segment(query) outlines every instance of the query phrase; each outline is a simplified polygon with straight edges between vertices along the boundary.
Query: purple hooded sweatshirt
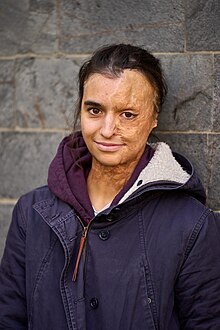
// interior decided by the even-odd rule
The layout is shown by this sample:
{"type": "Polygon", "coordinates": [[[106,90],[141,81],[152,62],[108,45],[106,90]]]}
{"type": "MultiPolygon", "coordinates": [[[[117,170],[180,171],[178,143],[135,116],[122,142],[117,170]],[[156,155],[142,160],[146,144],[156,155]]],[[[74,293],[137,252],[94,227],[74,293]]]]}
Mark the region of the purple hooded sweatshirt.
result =
{"type": "MultiPolygon", "coordinates": [[[[92,163],[92,157],[87,148],[83,138],[81,132],[78,132],[74,135],[70,135],[64,138],[60,144],[56,155],[49,168],[48,179],[48,185],[51,191],[59,198],[73,207],[85,224],[88,224],[94,216],[94,212],[88,195],[86,182],[92,163]]],[[[116,205],[122,197],[135,181],[142,170],[148,163],[154,154],[154,150],[148,145],[146,145],[145,151],[140,159],[128,181],[119,193],[115,197],[111,205],[116,205]]]]}

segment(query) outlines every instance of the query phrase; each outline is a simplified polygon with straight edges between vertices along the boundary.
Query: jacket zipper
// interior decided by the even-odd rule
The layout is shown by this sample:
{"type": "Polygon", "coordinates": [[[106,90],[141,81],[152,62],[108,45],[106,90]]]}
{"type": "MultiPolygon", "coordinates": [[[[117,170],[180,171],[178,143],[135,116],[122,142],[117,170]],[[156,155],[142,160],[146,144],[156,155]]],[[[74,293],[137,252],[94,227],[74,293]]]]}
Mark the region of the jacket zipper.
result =
{"type": "Polygon", "coordinates": [[[88,226],[84,226],[81,220],[81,219],[78,218],[80,222],[83,227],[83,230],[82,235],[80,241],[79,250],[77,256],[77,258],[73,274],[72,278],[72,282],[73,281],[75,282],[77,278],[78,270],[81,257],[86,240],[88,231],[89,225],[88,226]]]}

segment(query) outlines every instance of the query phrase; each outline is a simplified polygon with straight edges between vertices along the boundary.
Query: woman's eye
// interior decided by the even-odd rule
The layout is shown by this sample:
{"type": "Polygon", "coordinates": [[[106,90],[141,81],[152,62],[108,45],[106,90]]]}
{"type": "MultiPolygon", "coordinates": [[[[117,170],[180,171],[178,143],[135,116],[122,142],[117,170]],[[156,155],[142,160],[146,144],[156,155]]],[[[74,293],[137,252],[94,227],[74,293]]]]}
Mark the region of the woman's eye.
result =
{"type": "Polygon", "coordinates": [[[89,111],[89,113],[93,115],[97,115],[101,113],[101,111],[99,109],[95,108],[91,108],[87,110],[89,111]]]}
{"type": "Polygon", "coordinates": [[[127,111],[125,112],[123,112],[122,115],[124,118],[128,119],[132,119],[137,116],[131,112],[127,111]]]}

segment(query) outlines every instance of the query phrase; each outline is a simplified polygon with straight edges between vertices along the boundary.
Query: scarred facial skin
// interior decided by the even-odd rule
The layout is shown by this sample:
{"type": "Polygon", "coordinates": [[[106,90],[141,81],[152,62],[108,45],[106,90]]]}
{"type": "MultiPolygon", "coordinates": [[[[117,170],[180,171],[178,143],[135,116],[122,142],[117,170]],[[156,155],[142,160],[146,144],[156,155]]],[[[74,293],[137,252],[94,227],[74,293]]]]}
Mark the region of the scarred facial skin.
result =
{"type": "Polygon", "coordinates": [[[112,77],[101,74],[94,74],[89,77],[84,86],[84,91],[81,108],[81,129],[86,144],[93,158],[93,166],[96,164],[102,167],[129,167],[134,168],[144,151],[149,135],[153,128],[157,126],[157,116],[154,108],[155,90],[145,77],[139,71],[126,69],[121,73],[119,77],[112,77]]]}

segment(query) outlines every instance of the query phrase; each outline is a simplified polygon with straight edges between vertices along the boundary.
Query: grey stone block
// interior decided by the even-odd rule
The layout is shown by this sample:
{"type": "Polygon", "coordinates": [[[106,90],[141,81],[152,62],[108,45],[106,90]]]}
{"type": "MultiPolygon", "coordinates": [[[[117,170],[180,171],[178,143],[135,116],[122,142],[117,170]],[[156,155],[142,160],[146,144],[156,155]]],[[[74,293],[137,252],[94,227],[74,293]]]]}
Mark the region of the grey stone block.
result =
{"type": "Polygon", "coordinates": [[[186,2],[186,44],[187,50],[195,51],[200,50],[220,50],[220,4],[219,0],[196,0],[192,1],[188,0],[186,2]]]}
{"type": "Polygon", "coordinates": [[[0,60],[0,82],[9,82],[11,83],[14,79],[14,61],[12,60],[0,60]]]}
{"type": "MultiPolygon", "coordinates": [[[[38,14],[41,18],[42,22],[42,27],[40,28],[40,32],[32,44],[31,49],[34,53],[40,53],[42,54],[50,52],[56,52],[58,48],[58,40],[56,36],[56,32],[57,28],[56,23],[57,25],[56,18],[56,13],[54,10],[54,12],[48,15],[49,14],[38,14]]],[[[31,26],[30,31],[32,28],[31,26]]],[[[34,16],[35,18],[35,13],[34,16]]],[[[31,19],[31,14],[30,17],[31,19]]]]}
{"type": "Polygon", "coordinates": [[[55,1],[53,0],[29,0],[29,5],[30,11],[41,12],[47,12],[45,13],[52,12],[54,9],[55,5],[55,1]]]}
{"type": "MultiPolygon", "coordinates": [[[[62,38],[60,41],[60,50],[61,50],[67,53],[90,53],[94,51],[98,48],[102,46],[107,44],[118,43],[128,43],[139,46],[144,47],[152,52],[183,52],[184,48],[184,30],[182,25],[168,25],[161,27],[143,27],[130,29],[126,30],[112,31],[94,34],[88,34],[66,38],[62,38]]],[[[65,25],[67,22],[65,19],[65,25]]]]}
{"type": "Polygon", "coordinates": [[[220,211],[220,197],[219,199],[220,193],[220,135],[210,135],[209,138],[209,154],[210,172],[208,186],[208,205],[212,208],[216,210],[220,211]]]}
{"type": "Polygon", "coordinates": [[[78,73],[80,59],[78,62],[68,59],[59,59],[51,58],[49,59],[34,59],[20,60],[16,62],[16,72],[15,77],[16,93],[15,97],[16,119],[17,126],[24,127],[58,128],[67,128],[73,117],[75,101],[77,97],[76,92],[76,77],[78,73]]]}
{"type": "Polygon", "coordinates": [[[29,5],[29,1],[25,0],[16,1],[10,0],[2,0],[0,3],[1,18],[0,23],[0,37],[1,41],[0,46],[0,55],[12,55],[18,53],[34,52],[41,53],[45,53],[54,51],[57,49],[56,26],[56,15],[55,0],[51,0],[42,10],[42,2],[32,1],[29,5]]]}
{"type": "Polygon", "coordinates": [[[55,133],[23,133],[1,132],[0,135],[0,156],[1,160],[0,165],[0,180],[1,184],[0,189],[0,198],[9,198],[16,199],[24,193],[36,187],[46,184],[48,167],[50,162],[54,156],[61,138],[61,134],[55,133]]]}
{"type": "Polygon", "coordinates": [[[184,20],[184,8],[183,1],[179,0],[174,2],[170,0],[166,1],[165,0],[145,1],[138,0],[132,1],[103,0],[101,1],[89,0],[77,1],[65,0],[61,2],[61,49],[70,52],[90,52],[101,45],[116,42],[127,42],[145,45],[151,50],[156,50],[183,51],[183,32],[184,28],[182,24],[184,20]]]}
{"type": "Polygon", "coordinates": [[[215,58],[214,62],[215,66],[215,77],[214,96],[214,106],[213,123],[213,127],[214,131],[220,131],[220,55],[216,55],[215,58]]]}
{"type": "Polygon", "coordinates": [[[211,55],[167,55],[165,56],[160,56],[168,86],[168,92],[167,99],[159,116],[159,121],[158,130],[168,131],[207,130],[212,130],[212,122],[211,118],[213,110],[213,61],[211,55]]]}
{"type": "Polygon", "coordinates": [[[11,220],[12,212],[14,205],[0,205],[0,259],[1,259],[3,254],[5,243],[6,238],[8,230],[11,220]]]}
{"type": "Polygon", "coordinates": [[[188,159],[189,159],[195,168],[197,173],[201,179],[206,189],[207,188],[209,172],[210,172],[210,166],[208,153],[207,140],[207,134],[175,134],[157,133],[156,135],[160,140],[165,142],[169,144],[173,151],[180,153],[188,159]]]}
{"type": "Polygon", "coordinates": [[[168,23],[181,23],[184,19],[184,2],[180,0],[175,1],[175,3],[171,0],[167,0],[143,1],[139,0],[131,1],[123,0],[119,1],[115,0],[110,1],[106,0],[99,1],[93,0],[74,1],[70,0],[64,0],[60,2],[61,8],[61,31],[63,36],[77,35],[81,34],[102,32],[107,30],[110,31],[115,31],[118,29],[134,27],[135,28],[145,25],[150,24],[164,25],[168,23]],[[65,21],[67,22],[68,26],[65,26],[65,21]],[[68,21],[67,16],[71,19],[68,21]]]}
{"type": "Polygon", "coordinates": [[[15,126],[14,109],[14,88],[12,85],[5,83],[7,84],[0,84],[0,127],[4,127],[11,128],[15,126]]]}
{"type": "Polygon", "coordinates": [[[14,85],[14,61],[6,60],[0,60],[0,127],[3,127],[12,128],[15,126],[14,105],[14,96],[15,92],[14,85]]]}

